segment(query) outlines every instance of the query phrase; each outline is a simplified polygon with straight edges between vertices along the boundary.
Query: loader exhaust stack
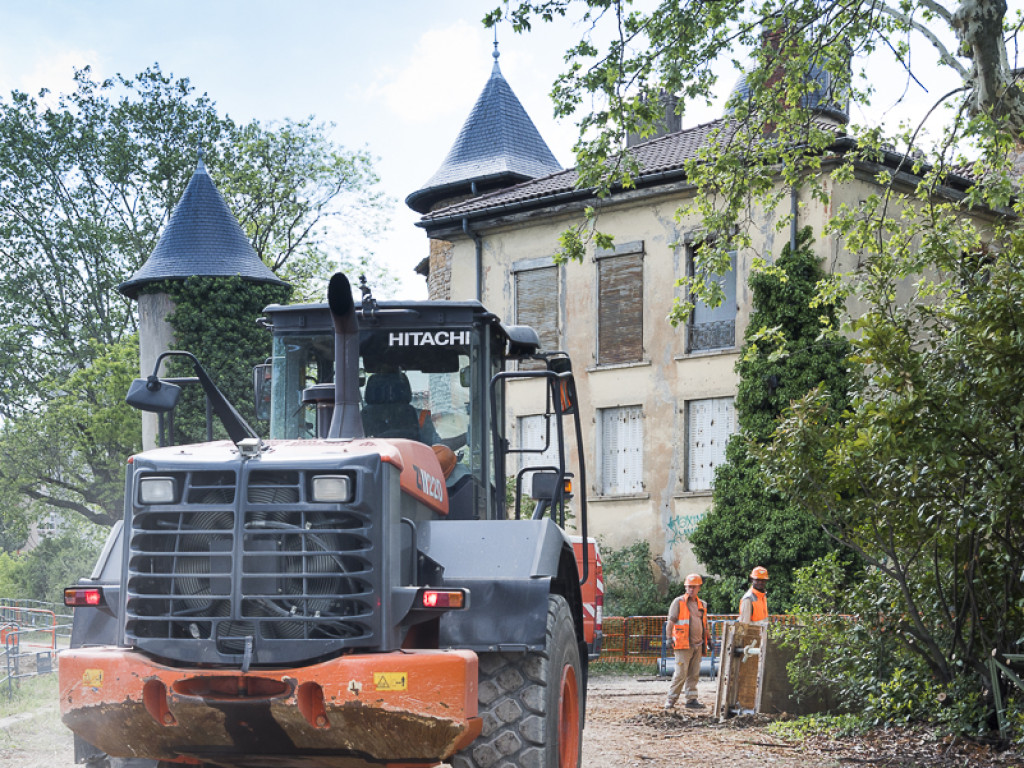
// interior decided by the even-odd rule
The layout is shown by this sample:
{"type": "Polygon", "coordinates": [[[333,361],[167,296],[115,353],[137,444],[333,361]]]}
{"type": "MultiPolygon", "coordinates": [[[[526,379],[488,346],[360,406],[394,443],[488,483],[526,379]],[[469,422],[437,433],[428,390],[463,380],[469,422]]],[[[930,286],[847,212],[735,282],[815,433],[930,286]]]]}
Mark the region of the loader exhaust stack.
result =
{"type": "Polygon", "coordinates": [[[335,404],[327,439],[350,438],[363,438],[364,434],[359,401],[359,330],[350,283],[346,276],[340,272],[334,274],[329,282],[328,301],[332,316],[335,336],[335,404]]]}

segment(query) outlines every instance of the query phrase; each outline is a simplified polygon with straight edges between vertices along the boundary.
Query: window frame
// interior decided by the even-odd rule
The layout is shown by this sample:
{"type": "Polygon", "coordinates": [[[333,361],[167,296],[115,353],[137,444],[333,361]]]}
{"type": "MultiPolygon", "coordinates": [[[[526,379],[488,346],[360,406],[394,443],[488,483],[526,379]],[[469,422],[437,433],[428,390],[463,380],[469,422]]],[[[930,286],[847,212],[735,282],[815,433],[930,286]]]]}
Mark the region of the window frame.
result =
{"type": "MultiPolygon", "coordinates": [[[[737,346],[737,325],[739,310],[738,248],[728,251],[731,257],[732,296],[731,319],[713,320],[700,326],[712,326],[725,323],[731,323],[731,341],[724,344],[695,345],[695,337],[698,333],[697,315],[698,305],[706,308],[710,312],[721,310],[722,306],[713,310],[702,303],[691,290],[689,297],[694,306],[688,315],[684,337],[685,354],[696,354],[734,350],[737,346]]],[[[715,244],[716,238],[701,239],[700,233],[691,232],[684,238],[686,250],[686,275],[691,279],[696,277],[695,258],[700,247],[715,244]]],[[[720,332],[723,338],[730,332],[727,326],[723,326],[720,332]]],[[[727,289],[725,301],[729,301],[729,293],[727,289]]],[[[725,277],[717,274],[710,277],[721,278],[725,277]]]]}

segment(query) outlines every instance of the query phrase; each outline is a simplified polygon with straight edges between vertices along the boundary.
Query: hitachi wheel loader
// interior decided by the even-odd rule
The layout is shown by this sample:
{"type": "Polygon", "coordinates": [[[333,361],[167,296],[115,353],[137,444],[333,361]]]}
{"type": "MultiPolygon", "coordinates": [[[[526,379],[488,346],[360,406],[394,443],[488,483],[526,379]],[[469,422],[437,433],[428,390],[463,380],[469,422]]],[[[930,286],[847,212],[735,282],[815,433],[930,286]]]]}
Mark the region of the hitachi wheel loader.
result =
{"type": "Polygon", "coordinates": [[[580,765],[588,661],[601,650],[600,560],[587,529],[585,485],[575,384],[567,355],[543,352],[532,329],[506,326],[476,302],[377,302],[364,284],[358,302],[344,274],[331,279],[327,304],[268,306],[259,322],[272,332],[273,356],[254,371],[255,405],[269,416],[269,439],[259,438],[194,357],[185,352],[163,352],[153,375],[134,381],[126,399],[135,407],[160,414],[162,446],[127,459],[124,520],[113,531],[92,575],[66,590],[65,601],[75,607],[72,647],[59,656],[61,718],[75,732],[77,761],[117,768],[203,766],[234,768],[344,768],[433,766],[569,768],[580,765]],[[182,446],[167,438],[184,379],[159,378],[160,362],[176,355],[186,358],[229,439],[182,446]],[[506,434],[505,399],[513,387],[518,401],[532,397],[541,441],[525,449],[506,434]],[[570,518],[579,536],[565,533],[570,518]]]}

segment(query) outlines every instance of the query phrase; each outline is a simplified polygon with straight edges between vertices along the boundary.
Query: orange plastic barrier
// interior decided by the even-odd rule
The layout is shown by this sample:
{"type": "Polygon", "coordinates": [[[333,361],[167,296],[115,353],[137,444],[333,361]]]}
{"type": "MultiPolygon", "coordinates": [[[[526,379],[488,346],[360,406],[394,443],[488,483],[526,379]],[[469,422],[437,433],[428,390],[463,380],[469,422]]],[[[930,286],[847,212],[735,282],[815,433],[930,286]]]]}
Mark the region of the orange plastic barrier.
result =
{"type": "MultiPolygon", "coordinates": [[[[621,662],[647,664],[656,664],[663,655],[664,630],[667,619],[666,615],[661,616],[605,617],[603,627],[604,632],[602,651],[598,662],[621,662]]],[[[708,614],[709,627],[716,652],[720,648],[726,623],[736,620],[739,614],[708,614]]],[[[793,623],[794,617],[787,615],[773,615],[768,618],[771,623],[793,623]]],[[[671,647],[666,646],[665,655],[671,655],[671,647]]]]}

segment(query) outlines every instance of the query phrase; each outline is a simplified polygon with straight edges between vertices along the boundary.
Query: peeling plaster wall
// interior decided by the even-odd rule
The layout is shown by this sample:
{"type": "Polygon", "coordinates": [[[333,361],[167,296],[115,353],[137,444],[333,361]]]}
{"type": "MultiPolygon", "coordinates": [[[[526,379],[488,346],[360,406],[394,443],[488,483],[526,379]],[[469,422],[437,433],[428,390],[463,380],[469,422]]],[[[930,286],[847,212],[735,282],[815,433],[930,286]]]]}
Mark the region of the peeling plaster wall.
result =
{"type": "MultiPolygon", "coordinates": [[[[691,400],[735,395],[738,379],[734,369],[752,308],[748,279],[754,257],[773,261],[790,238],[789,226],[777,227],[791,211],[788,193],[776,211],[752,211],[749,225],[754,243],[737,255],[736,347],[729,350],[687,354],[683,327],[673,328],[666,319],[678,290],[674,283],[686,268],[685,236],[700,226],[695,215],[676,215],[690,200],[691,191],[675,191],[666,195],[637,194],[627,201],[603,202],[598,209],[598,229],[614,236],[616,243],[644,241],[643,323],[644,361],[628,365],[597,366],[597,265],[592,248],[584,262],[560,267],[560,293],[551,297],[559,302],[562,345],[572,356],[582,407],[591,535],[600,536],[607,546],[617,548],[645,538],[675,580],[690,571],[704,571],[693,555],[688,536],[711,504],[711,492],[686,490],[686,403],[691,400]],[[642,406],[644,419],[643,492],[633,496],[598,496],[598,471],[596,410],[616,406],[642,406]]],[[[563,229],[580,221],[579,213],[538,211],[491,223],[476,221],[472,227],[481,239],[484,270],[483,304],[507,322],[514,322],[514,282],[512,270],[516,263],[554,256],[563,229]]],[[[830,202],[820,202],[801,195],[798,226],[812,225],[825,269],[847,272],[858,265],[835,235],[822,235],[824,224],[843,203],[854,206],[878,188],[869,181],[854,181],[834,190],[830,202]]],[[[459,233],[446,233],[451,242],[451,299],[473,299],[475,294],[475,242],[459,233]]],[[[528,402],[543,402],[543,391],[533,382],[511,382],[508,401],[510,439],[515,443],[516,417],[537,412],[528,402]]]]}

